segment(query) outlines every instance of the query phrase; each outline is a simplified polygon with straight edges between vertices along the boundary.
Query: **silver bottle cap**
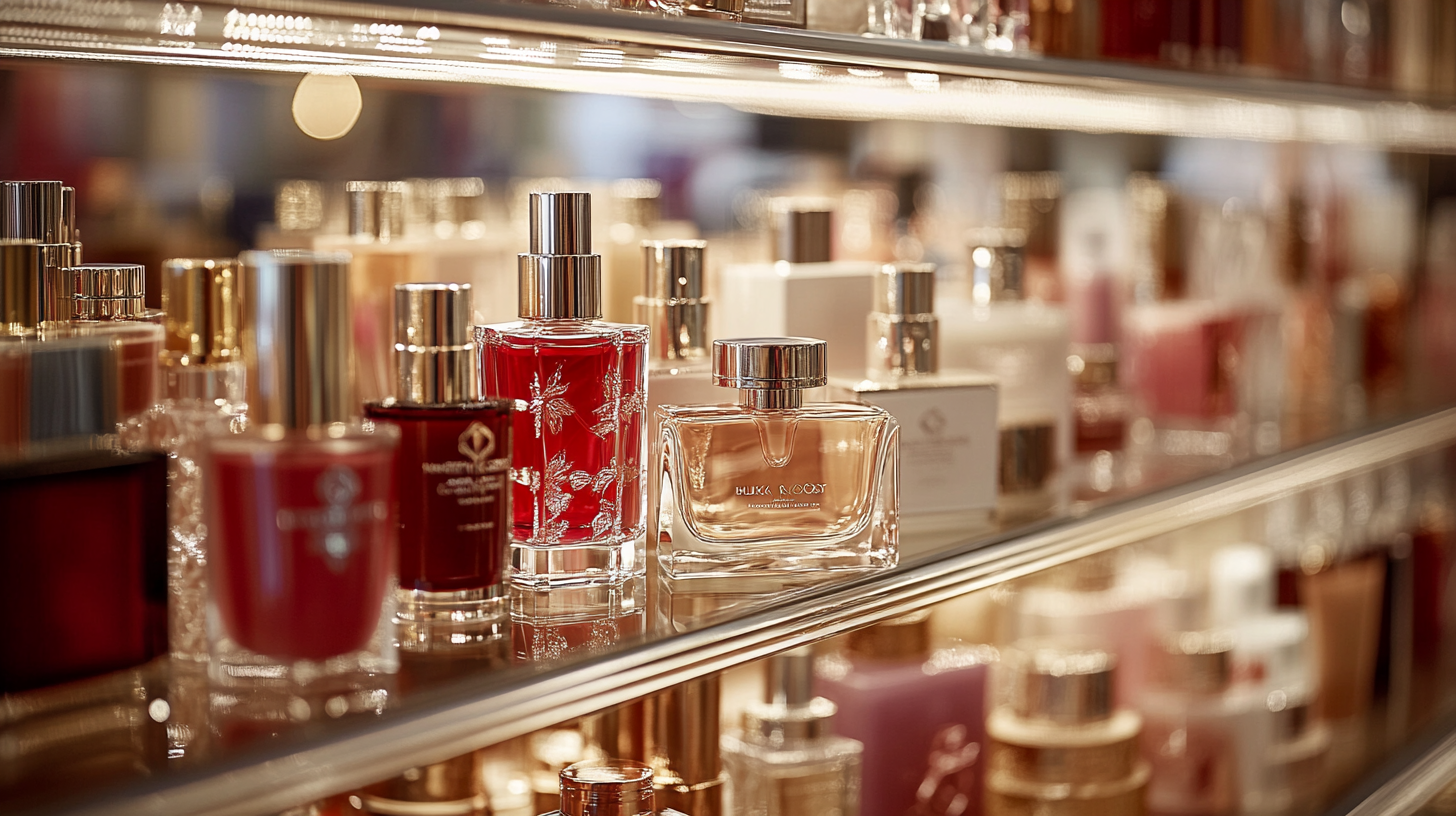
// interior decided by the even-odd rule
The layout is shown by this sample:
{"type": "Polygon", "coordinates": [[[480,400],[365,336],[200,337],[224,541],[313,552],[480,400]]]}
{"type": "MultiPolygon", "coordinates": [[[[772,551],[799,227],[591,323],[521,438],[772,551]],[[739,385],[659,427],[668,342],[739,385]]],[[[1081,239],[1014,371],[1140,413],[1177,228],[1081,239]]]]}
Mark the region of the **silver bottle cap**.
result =
{"type": "Polygon", "coordinates": [[[531,193],[529,201],[530,251],[518,257],[519,315],[524,318],[569,319],[599,319],[601,315],[601,256],[592,253],[590,227],[591,209],[590,194],[585,192],[531,193]]]}
{"type": "Polygon", "coordinates": [[[469,284],[443,283],[422,283],[418,284],[397,284],[394,288],[395,348],[397,371],[395,401],[415,405],[441,405],[474,402],[477,398],[473,357],[475,347],[471,338],[472,292],[469,284]]]}
{"type": "Polygon", "coordinates": [[[1012,708],[1021,718],[1065,724],[1083,724],[1107,719],[1115,712],[1113,695],[1116,660],[1114,654],[1098,649],[1082,649],[1053,646],[1033,646],[1010,653],[1012,669],[1016,673],[1012,691],[1012,708]]]}
{"type": "Polygon", "coordinates": [[[145,267],[133,264],[86,264],[68,270],[74,286],[73,316],[80,320],[132,320],[142,318],[145,311],[145,267]]]}
{"type": "Polygon", "coordinates": [[[241,360],[241,307],[238,295],[238,262],[232,258],[176,258],[163,261],[161,299],[166,331],[166,351],[180,365],[197,365],[241,360]]]}
{"type": "Polygon", "coordinates": [[[833,231],[833,212],[831,202],[811,199],[780,198],[772,202],[775,221],[774,260],[794,263],[816,263],[832,261],[833,231]]]}
{"type": "Polygon", "coordinates": [[[350,326],[349,257],[348,253],[318,253],[301,250],[247,251],[240,256],[240,292],[243,309],[242,349],[247,368],[246,379],[250,421],[296,429],[350,421],[356,412],[351,370],[352,335],[350,326]]]}
{"type": "Polygon", "coordinates": [[[779,744],[791,740],[811,739],[829,735],[837,708],[831,701],[812,695],[814,654],[809,646],[774,655],[768,662],[765,689],[765,703],[749,705],[744,714],[745,735],[753,741],[779,744]]]}
{"type": "Polygon", "coordinates": [[[705,360],[708,355],[707,331],[710,301],[706,296],[704,285],[704,261],[706,241],[643,241],[644,271],[643,295],[634,299],[636,320],[650,327],[650,350],[653,360],[705,360]]]}
{"type": "Polygon", "coordinates": [[[986,228],[969,231],[965,236],[969,255],[969,272],[972,300],[980,305],[992,302],[1021,300],[1023,296],[1023,274],[1026,237],[1024,230],[1005,228],[986,228]]]}
{"type": "Polygon", "coordinates": [[[826,342],[818,339],[789,337],[717,339],[713,344],[713,381],[716,386],[739,389],[745,403],[758,409],[781,409],[796,408],[802,405],[802,391],[827,384],[826,342]]]}
{"type": "Polygon", "coordinates": [[[345,185],[348,211],[348,231],[351,236],[385,242],[401,237],[404,232],[406,186],[401,182],[353,181],[345,185]]]}
{"type": "Polygon", "coordinates": [[[560,774],[560,813],[564,816],[655,816],[656,810],[653,768],[644,764],[628,760],[610,760],[582,762],[567,767],[560,774]]]}
{"type": "Polygon", "coordinates": [[[898,263],[885,265],[877,276],[875,296],[876,300],[875,310],[870,316],[872,344],[869,365],[870,372],[878,374],[907,375],[937,372],[938,368],[938,321],[934,313],[935,264],[921,263],[898,263]]]}

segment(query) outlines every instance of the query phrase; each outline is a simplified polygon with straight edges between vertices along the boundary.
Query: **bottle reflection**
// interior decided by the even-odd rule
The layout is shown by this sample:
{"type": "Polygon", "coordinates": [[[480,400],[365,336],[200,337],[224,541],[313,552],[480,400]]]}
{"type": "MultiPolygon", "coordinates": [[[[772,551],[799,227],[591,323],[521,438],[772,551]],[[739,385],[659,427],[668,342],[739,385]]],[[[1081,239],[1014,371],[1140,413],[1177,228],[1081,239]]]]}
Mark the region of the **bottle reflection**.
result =
{"type": "Polygon", "coordinates": [[[643,636],[646,631],[646,579],[639,577],[620,584],[609,585],[562,586],[549,589],[533,589],[518,585],[512,588],[511,607],[511,638],[514,645],[514,663],[521,664],[551,662],[572,656],[600,654],[643,636]]]}

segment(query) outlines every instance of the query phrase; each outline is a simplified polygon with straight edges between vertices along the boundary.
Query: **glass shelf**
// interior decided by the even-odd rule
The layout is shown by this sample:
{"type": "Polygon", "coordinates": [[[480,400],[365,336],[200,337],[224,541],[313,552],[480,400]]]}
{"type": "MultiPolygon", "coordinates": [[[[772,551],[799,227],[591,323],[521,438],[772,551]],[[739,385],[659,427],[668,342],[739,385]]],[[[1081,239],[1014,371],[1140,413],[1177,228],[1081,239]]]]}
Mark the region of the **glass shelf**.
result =
{"type": "Polygon", "coordinates": [[[1456,112],[1447,100],[1416,100],[1380,92],[1306,82],[1186,72],[1125,63],[994,55],[946,44],[879,39],[684,18],[664,18],[494,0],[427,0],[409,5],[292,0],[180,3],[140,0],[111,3],[82,0],[25,0],[0,6],[0,57],[78,59],[281,72],[344,71],[363,77],[492,84],[688,101],[719,102],[757,113],[840,119],[890,118],[1040,128],[1356,144],[1415,151],[1456,150],[1456,112]]]}
{"type": "MultiPolygon", "coordinates": [[[[1213,521],[1286,495],[1456,442],[1456,407],[1371,428],[1059,518],[956,542],[910,558],[884,574],[832,586],[763,595],[727,592],[721,585],[683,589],[653,575],[614,589],[514,596],[512,624],[493,640],[439,657],[408,655],[384,712],[295,725],[285,719],[272,730],[207,720],[206,681],[194,671],[170,671],[165,664],[4,700],[0,723],[45,710],[76,709],[76,699],[97,700],[63,728],[36,731],[41,737],[121,736],[109,777],[63,751],[25,787],[14,784],[26,769],[11,765],[9,789],[0,786],[0,810],[32,807],[50,812],[125,814],[272,813],[512,738],[787,649],[824,639],[1084,557],[1213,521]]],[[[13,750],[27,738],[24,729],[0,730],[0,756],[27,756],[13,750]]]]}

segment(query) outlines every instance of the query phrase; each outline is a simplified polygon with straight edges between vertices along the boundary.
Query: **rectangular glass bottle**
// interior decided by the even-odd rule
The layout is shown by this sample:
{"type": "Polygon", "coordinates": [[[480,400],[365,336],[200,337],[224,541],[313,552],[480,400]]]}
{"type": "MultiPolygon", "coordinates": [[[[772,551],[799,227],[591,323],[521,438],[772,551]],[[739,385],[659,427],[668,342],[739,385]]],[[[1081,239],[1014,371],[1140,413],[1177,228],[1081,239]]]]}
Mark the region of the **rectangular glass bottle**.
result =
{"type": "Polygon", "coordinates": [[[415,651],[449,651],[452,645],[477,642],[505,617],[505,565],[510,539],[511,404],[505,400],[480,400],[475,383],[475,347],[470,337],[471,289],[470,284],[397,284],[394,289],[397,379],[394,398],[365,404],[366,418],[393,425],[402,432],[398,469],[400,541],[399,635],[402,648],[415,651]]]}
{"type": "Polygon", "coordinates": [[[482,390],[487,397],[517,400],[512,460],[514,466],[512,581],[531,586],[620,581],[644,571],[646,481],[644,477],[647,327],[600,322],[600,256],[591,253],[589,193],[533,193],[530,200],[531,252],[519,256],[521,321],[476,328],[482,390]]]}
{"type": "Polygon", "coordinates": [[[962,540],[979,530],[988,532],[996,509],[998,448],[997,389],[992,376],[969,371],[941,371],[939,364],[939,322],[934,313],[935,265],[899,263],[884,266],[875,279],[876,307],[869,316],[868,369],[861,377],[831,379],[830,394],[883,408],[896,418],[900,428],[900,454],[902,554],[932,549],[951,540],[962,540]]]}
{"type": "Polygon", "coordinates": [[[745,712],[742,732],[722,736],[722,758],[730,778],[734,816],[795,816],[813,813],[858,814],[863,747],[858,741],[837,735],[834,729],[836,705],[825,698],[812,696],[813,654],[806,646],[769,659],[765,702],[751,705],[745,712]]]}
{"type": "Polygon", "coordinates": [[[662,504],[656,518],[658,558],[665,573],[674,578],[731,578],[738,582],[807,583],[823,581],[838,573],[852,573],[891,567],[898,561],[898,425],[890,413],[871,405],[843,403],[803,404],[802,391],[825,385],[825,342],[807,338],[751,338],[714,341],[714,376],[716,384],[742,391],[741,405],[662,407],[662,504]]]}
{"type": "Polygon", "coordinates": [[[209,438],[202,463],[207,472],[205,516],[209,533],[209,603],[210,677],[215,688],[229,691],[213,695],[216,715],[227,718],[271,720],[284,709],[294,721],[381,708],[387,699],[386,677],[398,668],[392,628],[397,559],[395,460],[400,432],[384,425],[367,432],[356,419],[349,364],[349,256],[281,250],[244,253],[239,260],[250,424],[246,433],[209,438]]]}

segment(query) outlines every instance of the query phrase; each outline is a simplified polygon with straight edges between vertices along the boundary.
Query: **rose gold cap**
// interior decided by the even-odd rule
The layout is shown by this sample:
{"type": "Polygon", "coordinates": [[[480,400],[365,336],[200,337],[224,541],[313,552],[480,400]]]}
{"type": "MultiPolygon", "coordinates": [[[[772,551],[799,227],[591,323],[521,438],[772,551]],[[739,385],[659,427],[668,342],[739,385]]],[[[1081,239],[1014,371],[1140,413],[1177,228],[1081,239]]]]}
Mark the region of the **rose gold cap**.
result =
{"type": "Polygon", "coordinates": [[[847,636],[847,648],[854,657],[877,661],[905,661],[927,657],[930,653],[930,612],[927,610],[876,624],[853,631],[847,636]]]}
{"type": "Polygon", "coordinates": [[[348,283],[350,256],[346,253],[318,253],[300,250],[247,251],[240,256],[239,290],[242,303],[242,348],[247,367],[246,380],[250,419],[260,424],[300,429],[352,420],[356,412],[351,367],[350,301],[348,283]]]}
{"type": "Polygon", "coordinates": [[[605,760],[607,761],[577,763],[566,768],[560,773],[560,812],[565,816],[655,816],[654,771],[646,764],[625,760],[605,760]]]}
{"type": "Polygon", "coordinates": [[[1083,724],[1108,719],[1114,712],[1113,688],[1116,660],[1114,654],[1098,649],[1084,649],[1047,645],[1035,645],[1007,652],[1008,662],[1014,672],[1011,705],[1017,715],[1023,718],[1065,724],[1083,724]]]}
{"type": "Polygon", "coordinates": [[[166,350],[181,365],[194,365],[241,360],[240,338],[241,308],[238,296],[238,262],[232,258],[172,258],[162,262],[162,308],[165,314],[166,350]]]}
{"type": "Polygon", "coordinates": [[[1223,631],[1180,632],[1165,639],[1163,645],[1161,681],[1165,687],[1195,694],[1218,694],[1229,688],[1233,681],[1234,654],[1232,637],[1223,631]]]}

